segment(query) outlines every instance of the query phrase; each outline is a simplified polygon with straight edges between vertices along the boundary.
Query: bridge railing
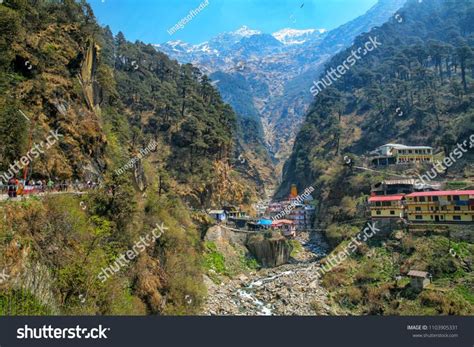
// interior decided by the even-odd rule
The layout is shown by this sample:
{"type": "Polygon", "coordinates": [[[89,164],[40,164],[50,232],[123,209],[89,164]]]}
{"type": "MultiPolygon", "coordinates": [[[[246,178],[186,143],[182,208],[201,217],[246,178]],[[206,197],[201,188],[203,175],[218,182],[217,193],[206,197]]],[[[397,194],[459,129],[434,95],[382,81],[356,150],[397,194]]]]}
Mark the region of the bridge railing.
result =
{"type": "Polygon", "coordinates": [[[262,232],[260,231],[255,231],[240,229],[233,228],[223,225],[221,225],[221,227],[230,231],[241,233],[253,234],[257,234],[262,232]]]}

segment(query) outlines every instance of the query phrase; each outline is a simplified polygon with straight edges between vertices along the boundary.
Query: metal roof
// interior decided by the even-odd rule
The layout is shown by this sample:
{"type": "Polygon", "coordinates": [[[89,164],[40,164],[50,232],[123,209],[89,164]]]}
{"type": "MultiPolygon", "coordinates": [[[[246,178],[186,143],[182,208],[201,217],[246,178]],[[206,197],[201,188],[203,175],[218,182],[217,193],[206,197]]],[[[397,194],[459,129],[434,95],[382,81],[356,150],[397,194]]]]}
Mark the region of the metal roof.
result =
{"type": "Polygon", "coordinates": [[[421,192],[417,192],[409,194],[405,197],[417,197],[438,196],[459,195],[474,195],[474,190],[451,190],[449,191],[439,191],[421,192]]]}
{"type": "Polygon", "coordinates": [[[400,194],[402,195],[396,195],[378,196],[374,196],[370,198],[369,197],[369,202],[373,202],[392,201],[401,201],[404,197],[406,195],[400,194]]]}
{"type": "Polygon", "coordinates": [[[272,225],[272,221],[267,219],[260,219],[258,222],[258,224],[263,225],[272,225]]]}
{"type": "Polygon", "coordinates": [[[212,210],[207,213],[209,214],[223,214],[226,212],[223,210],[212,210]]]}
{"type": "Polygon", "coordinates": [[[399,144],[386,144],[381,146],[378,148],[385,147],[392,147],[398,149],[432,149],[432,147],[426,146],[410,146],[399,144]]]}

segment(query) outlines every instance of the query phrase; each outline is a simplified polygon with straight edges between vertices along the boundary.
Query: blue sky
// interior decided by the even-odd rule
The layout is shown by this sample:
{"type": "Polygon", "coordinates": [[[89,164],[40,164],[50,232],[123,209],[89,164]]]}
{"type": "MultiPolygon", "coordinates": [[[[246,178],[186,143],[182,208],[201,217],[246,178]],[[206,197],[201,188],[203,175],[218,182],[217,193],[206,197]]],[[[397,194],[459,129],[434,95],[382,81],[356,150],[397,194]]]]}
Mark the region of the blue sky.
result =
{"type": "Polygon", "coordinates": [[[172,27],[191,10],[197,8],[203,0],[89,0],[100,24],[110,26],[114,34],[121,30],[130,41],[140,40],[146,43],[161,43],[171,40],[181,40],[192,43],[201,43],[223,32],[233,31],[244,25],[254,29],[269,33],[288,27],[298,29],[319,28],[332,29],[366,12],[378,0],[209,0],[209,5],[181,30],[171,35],[166,31],[172,27]]]}

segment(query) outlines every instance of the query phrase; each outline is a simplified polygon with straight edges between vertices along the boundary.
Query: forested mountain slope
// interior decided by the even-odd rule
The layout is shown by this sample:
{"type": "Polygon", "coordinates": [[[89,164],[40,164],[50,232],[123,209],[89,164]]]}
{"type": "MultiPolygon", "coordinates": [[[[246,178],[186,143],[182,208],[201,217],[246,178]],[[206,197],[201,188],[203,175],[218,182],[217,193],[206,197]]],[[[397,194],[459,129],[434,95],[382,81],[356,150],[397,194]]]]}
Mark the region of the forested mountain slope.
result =
{"type": "Polygon", "coordinates": [[[9,163],[27,150],[27,138],[31,135],[33,143],[40,141],[49,130],[61,129],[64,141],[32,164],[32,178],[56,177],[60,179],[88,178],[99,179],[103,174],[124,164],[153,138],[158,141],[162,160],[156,167],[170,175],[170,184],[183,185],[184,194],[198,205],[210,204],[217,190],[203,189],[207,185],[221,182],[214,169],[216,165],[229,165],[234,158],[234,134],[236,126],[235,116],[231,108],[223,103],[218,93],[198,70],[188,65],[181,66],[141,42],[133,44],[126,41],[121,33],[115,39],[109,30],[98,27],[88,5],[75,6],[73,1],[57,2],[39,1],[32,5],[27,1],[5,2],[2,7],[2,98],[2,122],[9,122],[19,136],[10,136],[8,127],[2,127],[0,136],[4,145],[1,155],[1,168],[6,169],[9,163]],[[18,109],[30,116],[30,123],[26,124],[18,109]]]}
{"type": "Polygon", "coordinates": [[[367,220],[367,199],[371,192],[371,185],[386,179],[413,177],[432,169],[433,164],[413,165],[410,169],[382,168],[359,169],[368,165],[367,155],[378,146],[389,143],[433,146],[439,160],[459,149],[457,144],[465,144],[462,157],[456,156],[456,163],[446,172],[437,174],[437,179],[462,183],[461,187],[471,186],[474,177],[472,143],[474,128],[473,90],[474,86],[474,2],[463,0],[440,0],[426,1],[410,0],[389,22],[358,37],[353,46],[334,57],[326,66],[326,71],[344,65],[345,60],[372,38],[382,44],[360,59],[339,79],[316,96],[297,139],[291,156],[284,167],[284,180],[278,193],[282,196],[288,194],[290,183],[298,183],[300,190],[313,185],[317,212],[315,227],[322,229],[333,250],[322,264],[330,270],[322,276],[322,284],[331,294],[331,300],[347,315],[472,315],[474,304],[473,292],[474,280],[472,266],[474,247],[470,238],[452,237],[463,230],[468,236],[472,231],[472,226],[421,226],[419,230],[415,226],[393,220],[389,226],[377,219],[375,227],[380,228],[375,237],[348,251],[351,241],[356,237],[367,220]],[[425,271],[432,275],[430,287],[421,293],[411,290],[407,273],[413,269],[425,271]]]}
{"type": "MultiPolygon", "coordinates": [[[[346,74],[316,96],[295,144],[291,157],[285,165],[284,180],[279,193],[284,195],[292,182],[299,182],[302,187],[314,184],[321,185],[324,192],[335,180],[353,177],[352,173],[344,167],[343,156],[353,154],[357,165],[357,156],[363,155],[385,143],[399,143],[415,145],[430,145],[439,150],[450,151],[455,144],[468,138],[473,130],[472,88],[473,66],[473,20],[474,10],[472,1],[433,1],[427,2],[409,1],[405,7],[384,25],[358,37],[353,46],[334,57],[326,66],[326,71],[343,64],[344,60],[373,37],[382,45],[357,61],[346,74]]],[[[341,186],[328,192],[335,201],[349,192],[343,192],[341,186]]]]}
{"type": "MultiPolygon", "coordinates": [[[[78,198],[71,196],[52,196],[47,198],[2,202],[0,209],[5,218],[0,227],[0,266],[10,274],[10,280],[0,285],[0,311],[6,314],[42,314],[46,313],[83,314],[108,314],[185,313],[195,312],[203,296],[200,234],[206,220],[198,213],[191,213],[189,207],[198,210],[228,202],[245,204],[255,198],[256,186],[234,170],[238,157],[235,132],[237,127],[235,114],[199,70],[189,65],[180,65],[149,45],[127,42],[122,34],[113,37],[109,29],[99,27],[89,6],[85,1],[5,0],[0,7],[0,171],[5,172],[35,145],[43,142],[50,131],[57,131],[60,135],[58,142],[33,159],[28,166],[27,178],[74,182],[91,180],[100,183],[100,189],[78,198]],[[167,228],[165,233],[138,256],[136,260],[103,283],[97,277],[101,270],[134,246],[138,239],[154,231],[157,223],[167,228]],[[142,152],[153,140],[156,144],[150,151],[142,152]],[[32,307],[20,306],[25,301],[31,302],[32,307]],[[133,159],[131,167],[123,169],[133,159]]],[[[17,176],[23,178],[24,169],[17,176]]]]}
{"type": "MultiPolygon", "coordinates": [[[[259,124],[255,128],[260,133],[263,125],[263,138],[261,142],[265,144],[274,162],[276,176],[280,179],[283,164],[290,154],[297,133],[311,102],[311,94],[307,93],[313,79],[315,79],[328,59],[352,43],[355,37],[386,21],[398,9],[404,4],[405,0],[380,0],[363,15],[329,32],[321,29],[296,30],[287,28],[271,35],[244,27],[234,32],[221,34],[207,42],[195,46],[179,41],[171,41],[156,47],[181,62],[190,62],[194,65],[213,73],[212,78],[223,96],[233,107],[243,124],[252,126],[255,122],[253,118],[253,110],[257,111],[259,124]],[[289,35],[294,40],[283,40],[281,35],[289,35]]],[[[274,178],[268,176],[264,166],[268,163],[268,155],[260,149],[260,144],[252,140],[251,145],[257,145],[263,164],[258,166],[258,170],[268,185],[274,178]]],[[[242,127],[242,131],[246,139],[253,128],[242,127]]]]}

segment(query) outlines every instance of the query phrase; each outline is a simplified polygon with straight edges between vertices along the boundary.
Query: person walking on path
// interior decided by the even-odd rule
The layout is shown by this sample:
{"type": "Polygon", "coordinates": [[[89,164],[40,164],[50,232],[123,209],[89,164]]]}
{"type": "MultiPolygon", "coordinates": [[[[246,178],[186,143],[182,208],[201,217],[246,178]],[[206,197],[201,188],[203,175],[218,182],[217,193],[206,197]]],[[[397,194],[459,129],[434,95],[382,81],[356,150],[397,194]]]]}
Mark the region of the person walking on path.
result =
{"type": "Polygon", "coordinates": [[[16,177],[12,177],[8,182],[8,194],[9,198],[13,198],[17,197],[17,191],[18,179],[17,181],[16,177]]]}
{"type": "Polygon", "coordinates": [[[54,183],[50,178],[47,184],[47,187],[49,192],[52,192],[54,185],[54,183]]]}

